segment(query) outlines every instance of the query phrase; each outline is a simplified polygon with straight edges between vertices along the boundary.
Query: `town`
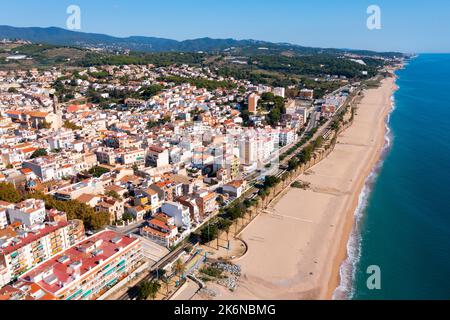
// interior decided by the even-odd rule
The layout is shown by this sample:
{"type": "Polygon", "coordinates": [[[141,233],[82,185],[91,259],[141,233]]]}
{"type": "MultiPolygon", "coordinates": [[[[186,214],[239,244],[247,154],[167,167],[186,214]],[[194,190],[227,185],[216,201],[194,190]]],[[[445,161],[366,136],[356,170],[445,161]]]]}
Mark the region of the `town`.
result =
{"type": "MultiPolygon", "coordinates": [[[[331,144],[336,130],[353,116],[352,104],[362,87],[371,84],[366,70],[358,80],[331,74],[310,81],[332,83],[334,89],[319,93],[313,86],[273,86],[222,75],[215,68],[174,63],[168,66],[145,64],[98,65],[74,68],[57,67],[4,70],[0,72],[0,299],[53,300],[148,299],[171,299],[188,295],[187,283],[192,283],[192,290],[207,290],[204,283],[222,273],[229,274],[228,279],[218,281],[231,290],[237,285],[240,270],[232,260],[245,250],[237,237],[239,231],[254,218],[252,214],[267,197],[272,186],[285,178],[289,172],[311,159],[316,151],[331,144]]],[[[357,64],[365,64],[358,55],[345,57],[357,64]]],[[[7,60],[27,59],[25,55],[11,54],[7,60]]]]}

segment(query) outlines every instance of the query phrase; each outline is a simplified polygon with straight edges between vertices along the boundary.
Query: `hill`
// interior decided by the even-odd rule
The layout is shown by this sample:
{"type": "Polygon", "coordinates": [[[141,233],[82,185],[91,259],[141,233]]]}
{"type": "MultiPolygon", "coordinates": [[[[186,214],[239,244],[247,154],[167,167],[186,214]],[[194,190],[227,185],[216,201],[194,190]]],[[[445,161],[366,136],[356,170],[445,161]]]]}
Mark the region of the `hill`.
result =
{"type": "Polygon", "coordinates": [[[237,50],[237,53],[244,54],[278,54],[285,52],[294,55],[317,54],[323,54],[340,55],[346,53],[358,54],[368,56],[381,56],[385,57],[402,56],[400,52],[384,52],[380,53],[371,51],[344,49],[329,49],[305,47],[286,43],[273,43],[265,41],[253,40],[220,39],[204,38],[180,41],[154,37],[134,36],[122,38],[102,34],[77,32],[55,27],[44,28],[32,27],[25,28],[8,26],[3,26],[0,26],[0,39],[20,39],[38,43],[42,43],[55,45],[89,47],[103,48],[109,50],[128,50],[150,52],[196,52],[200,51],[209,52],[214,52],[226,50],[237,50]]]}

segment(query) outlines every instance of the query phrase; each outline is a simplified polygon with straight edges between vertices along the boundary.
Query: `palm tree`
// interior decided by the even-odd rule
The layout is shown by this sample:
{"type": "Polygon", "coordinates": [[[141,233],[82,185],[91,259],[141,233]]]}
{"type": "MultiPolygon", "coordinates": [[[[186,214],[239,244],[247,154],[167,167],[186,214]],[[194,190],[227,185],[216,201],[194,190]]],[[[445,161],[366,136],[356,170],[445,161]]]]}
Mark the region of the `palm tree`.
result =
{"type": "Polygon", "coordinates": [[[167,298],[169,296],[169,292],[170,278],[166,276],[165,276],[163,277],[162,278],[162,282],[165,284],[166,288],[166,294],[167,298]]]}
{"type": "Polygon", "coordinates": [[[161,284],[159,282],[155,281],[151,281],[150,286],[150,295],[149,295],[152,299],[153,300],[155,299],[158,292],[161,286],[161,284]]]}
{"type": "Polygon", "coordinates": [[[182,259],[178,259],[175,264],[174,268],[175,272],[179,277],[180,282],[181,282],[181,278],[185,271],[185,266],[181,260],[182,259]]]}
{"type": "Polygon", "coordinates": [[[149,297],[151,297],[153,301],[154,300],[161,286],[158,281],[146,281],[142,283],[141,283],[138,288],[138,299],[141,300],[145,300],[149,297]]]}

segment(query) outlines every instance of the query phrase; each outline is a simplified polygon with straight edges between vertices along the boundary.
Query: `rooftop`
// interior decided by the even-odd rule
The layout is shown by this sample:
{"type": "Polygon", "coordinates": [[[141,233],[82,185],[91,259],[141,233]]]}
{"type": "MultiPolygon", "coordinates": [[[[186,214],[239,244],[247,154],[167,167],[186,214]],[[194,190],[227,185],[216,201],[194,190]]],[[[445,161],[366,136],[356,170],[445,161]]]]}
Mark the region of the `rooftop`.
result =
{"type": "Polygon", "coordinates": [[[138,239],[122,235],[113,231],[106,230],[92,236],[78,244],[64,251],[24,274],[21,279],[34,282],[47,291],[54,294],[75,280],[76,278],[81,277],[90,272],[95,272],[97,267],[101,265],[105,261],[132,244],[140,242],[138,239]]]}

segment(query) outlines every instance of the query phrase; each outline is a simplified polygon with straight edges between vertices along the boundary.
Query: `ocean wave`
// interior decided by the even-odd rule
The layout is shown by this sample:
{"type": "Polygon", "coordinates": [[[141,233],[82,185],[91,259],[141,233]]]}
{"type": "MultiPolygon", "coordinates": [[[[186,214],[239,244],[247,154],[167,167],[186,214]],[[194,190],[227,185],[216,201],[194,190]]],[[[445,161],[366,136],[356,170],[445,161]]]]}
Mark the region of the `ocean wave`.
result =
{"type": "Polygon", "coordinates": [[[368,200],[374,185],[385,160],[386,155],[391,148],[393,143],[393,136],[392,131],[389,125],[392,112],[395,110],[395,97],[391,96],[391,110],[387,116],[385,124],[386,128],[385,139],[385,143],[383,147],[380,159],[367,178],[358,200],[358,204],[354,214],[354,226],[349,238],[347,245],[347,257],[343,262],[340,267],[339,273],[340,277],[340,283],[334,292],[332,299],[335,300],[342,300],[351,299],[354,297],[355,291],[354,285],[356,272],[357,270],[361,255],[361,243],[362,239],[361,234],[361,228],[364,218],[365,210],[368,204],[368,200]]]}

